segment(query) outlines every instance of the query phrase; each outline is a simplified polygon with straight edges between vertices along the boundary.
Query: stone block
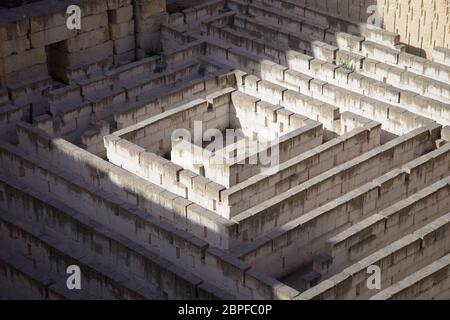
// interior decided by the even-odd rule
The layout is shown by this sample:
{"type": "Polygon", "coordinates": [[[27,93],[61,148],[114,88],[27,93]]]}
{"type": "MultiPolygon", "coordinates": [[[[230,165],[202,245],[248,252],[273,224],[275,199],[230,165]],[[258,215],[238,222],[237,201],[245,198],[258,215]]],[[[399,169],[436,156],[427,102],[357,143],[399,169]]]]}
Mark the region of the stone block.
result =
{"type": "Polygon", "coordinates": [[[129,21],[117,24],[109,24],[111,36],[112,39],[117,39],[132,35],[134,34],[135,28],[134,19],[129,21]]]}
{"type": "Polygon", "coordinates": [[[113,24],[118,24],[126,22],[128,22],[133,19],[133,7],[134,6],[131,5],[127,6],[121,7],[116,10],[114,10],[108,11],[108,14],[109,22],[113,24]]]}

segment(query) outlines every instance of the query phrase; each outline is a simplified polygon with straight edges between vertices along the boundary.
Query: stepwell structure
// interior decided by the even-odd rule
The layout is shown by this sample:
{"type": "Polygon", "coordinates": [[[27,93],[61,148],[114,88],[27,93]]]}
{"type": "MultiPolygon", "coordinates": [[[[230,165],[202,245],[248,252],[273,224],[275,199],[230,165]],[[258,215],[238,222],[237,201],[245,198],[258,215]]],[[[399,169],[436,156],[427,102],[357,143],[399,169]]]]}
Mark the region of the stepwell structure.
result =
{"type": "Polygon", "coordinates": [[[0,297],[44,299],[384,299],[450,299],[450,81],[450,49],[437,46],[430,60],[408,53],[397,34],[365,24],[354,23],[290,0],[215,1],[167,15],[164,1],[96,0],[78,1],[82,14],[82,30],[66,29],[66,1],[43,1],[1,11],[0,46],[0,133],[0,297]],[[205,143],[180,137],[175,131],[194,137],[199,126],[202,132],[240,131],[240,136],[212,151],[205,143]],[[66,285],[68,265],[81,268],[82,290],[69,290],[66,285]],[[369,266],[379,266],[381,286],[378,290],[367,286],[369,266]],[[242,163],[236,158],[240,142],[256,141],[256,149],[246,148],[242,163]],[[262,159],[264,153],[277,163],[269,168],[252,158],[262,159]]]}

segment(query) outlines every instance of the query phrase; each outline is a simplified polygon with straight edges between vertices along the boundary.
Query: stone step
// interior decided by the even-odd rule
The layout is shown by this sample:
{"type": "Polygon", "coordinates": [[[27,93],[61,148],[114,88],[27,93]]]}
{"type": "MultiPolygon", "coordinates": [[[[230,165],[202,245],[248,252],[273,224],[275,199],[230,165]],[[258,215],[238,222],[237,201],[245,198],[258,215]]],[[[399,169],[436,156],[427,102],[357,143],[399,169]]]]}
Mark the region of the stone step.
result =
{"type": "MultiPolygon", "coordinates": [[[[200,238],[217,247],[226,248],[231,245],[230,236],[236,233],[236,224],[216,214],[181,197],[176,197],[170,192],[165,192],[164,188],[136,175],[130,176],[130,172],[109,162],[103,160],[78,147],[67,141],[60,139],[53,139],[40,130],[21,122],[17,129],[19,140],[19,148],[47,162],[54,167],[61,167],[73,176],[78,176],[85,185],[100,188],[125,203],[134,206],[162,221],[172,224],[177,228],[188,232],[200,238]],[[97,178],[93,179],[93,172],[97,178]],[[205,226],[207,231],[205,236],[205,226]]],[[[180,180],[184,180],[181,174],[180,180]]]]}
{"type": "Polygon", "coordinates": [[[383,175],[325,204],[313,209],[288,223],[279,226],[266,235],[255,239],[251,244],[234,249],[232,253],[256,267],[274,276],[287,276],[291,273],[295,274],[298,268],[311,262],[316,255],[324,253],[326,248],[326,242],[340,232],[344,232],[360,221],[421,191],[425,188],[444,179],[448,179],[449,172],[450,144],[429,153],[383,175]],[[286,236],[291,240],[286,244],[286,236]],[[270,258],[271,264],[267,264],[270,258]]]}
{"type": "MultiPolygon", "coordinates": [[[[435,93],[430,93],[429,97],[434,97],[439,100],[442,102],[449,100],[442,96],[443,93],[439,90],[442,90],[442,86],[446,87],[445,83],[423,77],[422,78],[426,81],[425,84],[429,82],[429,83],[428,87],[435,93]]],[[[396,100],[389,101],[392,102],[397,103],[401,102],[401,98],[398,96],[392,98],[396,100]]],[[[322,73],[317,74],[317,73],[313,74],[310,74],[314,76],[318,76],[322,79],[330,81],[330,79],[329,79],[322,77],[322,73]]],[[[410,72],[406,71],[407,72],[403,71],[403,74],[407,74],[411,75],[408,77],[414,76],[414,74],[410,72]]],[[[392,84],[396,86],[399,86],[399,82],[392,80],[392,84]]],[[[333,73],[331,76],[331,81],[333,82],[334,76],[335,78],[334,71],[333,69],[333,73]]],[[[308,69],[304,70],[299,70],[305,72],[309,73],[309,66],[308,69]]],[[[416,86],[414,85],[413,87],[409,88],[415,90],[416,86]]],[[[226,32],[226,30],[224,30],[220,29],[221,32],[226,32]]],[[[377,83],[380,85],[383,83],[379,82],[377,83]]],[[[446,95],[445,91],[443,95],[446,95]]],[[[370,73],[366,75],[371,75],[370,73]]],[[[439,105],[439,101],[437,102],[439,105]]],[[[223,39],[226,40],[226,38],[223,39]]],[[[230,44],[232,44],[231,41],[230,44]]],[[[333,68],[336,69],[336,67],[333,68]]]]}
{"type": "Polygon", "coordinates": [[[450,49],[442,47],[435,47],[433,54],[433,61],[446,65],[446,66],[450,67],[450,49]]]}
{"type": "Polygon", "coordinates": [[[78,300],[87,298],[91,299],[102,298],[89,292],[82,287],[81,290],[67,290],[66,283],[67,279],[67,275],[62,275],[44,268],[40,265],[35,265],[31,267],[29,258],[24,255],[19,254],[17,250],[13,250],[2,243],[0,250],[0,269],[8,273],[11,276],[7,278],[0,277],[0,299],[42,300],[52,300],[71,299],[78,300]]]}
{"type": "Polygon", "coordinates": [[[144,294],[146,298],[160,298],[167,294],[170,298],[186,294],[186,298],[195,298],[195,289],[199,282],[198,278],[183,273],[169,262],[127,238],[109,229],[104,225],[98,223],[82,213],[72,209],[56,198],[49,195],[44,195],[32,189],[22,185],[10,177],[1,176],[1,189],[8,198],[8,207],[3,208],[11,212],[15,212],[14,219],[22,222],[21,225],[26,225],[28,221],[22,221],[26,217],[30,217],[33,221],[33,227],[58,240],[57,243],[66,244],[71,246],[70,252],[81,252],[87,261],[95,261],[95,268],[102,270],[107,270],[107,266],[114,264],[116,267],[115,271],[127,276],[126,285],[131,290],[144,294]],[[184,288],[176,288],[169,284],[163,281],[173,282],[177,282],[184,288]],[[21,199],[30,203],[30,207],[23,207],[20,203],[21,199]],[[126,252],[125,256],[115,256],[114,251],[126,252]],[[43,216],[37,214],[40,207],[45,208],[43,216]],[[154,270],[154,273],[148,273],[144,270],[154,270]],[[56,216],[60,222],[55,221],[56,216]],[[184,289],[186,293],[182,293],[184,289]]]}
{"type": "MultiPolygon", "coordinates": [[[[383,82],[374,80],[368,77],[362,75],[358,77],[351,77],[357,81],[350,82],[349,78],[349,74],[343,74],[342,80],[336,75],[343,73],[344,69],[330,63],[325,64],[319,60],[313,60],[300,69],[294,69],[313,77],[318,77],[319,81],[314,81],[312,86],[311,81],[306,83],[308,93],[312,96],[323,100],[324,94],[323,90],[325,85],[330,85],[328,92],[334,94],[325,100],[334,104],[335,92],[342,93],[346,97],[350,97],[355,96],[355,101],[359,104],[362,98],[372,102],[383,101],[385,106],[387,103],[394,106],[390,108],[393,114],[398,114],[398,120],[390,120],[386,107],[386,112],[384,125],[390,130],[397,134],[402,134],[414,128],[414,124],[421,123],[417,121],[417,116],[420,115],[430,116],[444,124],[448,122],[446,115],[448,107],[440,101],[435,101],[429,98],[425,100],[421,97],[416,103],[415,111],[419,114],[408,113],[409,104],[409,92],[388,85],[383,82]],[[429,103],[434,109],[438,109],[440,114],[444,112],[444,116],[438,116],[434,113],[430,112],[428,108],[429,103]],[[395,123],[399,120],[406,124],[396,128],[395,123]],[[375,95],[376,99],[370,98],[375,95]],[[325,80],[328,82],[321,82],[325,80]]],[[[252,57],[244,51],[232,49],[233,55],[237,55],[243,58],[238,59],[233,59],[228,55],[227,63],[236,67],[242,67],[242,61],[248,61],[249,67],[243,69],[248,72],[253,73],[262,68],[256,58],[252,57]]],[[[291,88],[295,89],[297,77],[289,75],[288,79],[292,79],[289,85],[295,84],[291,88]]],[[[357,109],[349,109],[345,109],[351,111],[358,113],[357,109]]],[[[287,59],[289,64],[293,64],[292,60],[287,59]]],[[[328,122],[322,119],[326,126],[328,122]]],[[[290,87],[281,81],[284,86],[290,87]]],[[[349,103],[339,104],[345,106],[349,103]]],[[[359,113],[361,115],[368,116],[365,114],[359,113]]]]}
{"type": "Polygon", "coordinates": [[[379,124],[373,123],[367,125],[353,130],[321,145],[297,156],[280,165],[279,170],[273,175],[259,174],[228,189],[222,192],[222,197],[227,197],[229,200],[230,212],[234,214],[250,208],[273,196],[281,192],[287,191],[291,188],[328,170],[335,166],[346,162],[378,146],[380,137],[379,124]],[[242,199],[238,201],[232,200],[233,198],[242,199]],[[347,152],[340,151],[345,149],[347,152]]]}
{"type": "Polygon", "coordinates": [[[409,276],[385,289],[370,298],[372,300],[411,300],[415,299],[426,300],[447,300],[448,292],[450,289],[450,254],[448,254],[443,257],[415,272],[409,276]]]}
{"type": "MultiPolygon", "coordinates": [[[[431,138],[429,130],[440,132],[440,126],[433,125],[415,130],[408,134],[392,140],[386,144],[371,150],[356,158],[323,173],[276,196],[234,216],[232,220],[240,224],[239,235],[245,241],[251,241],[258,237],[267,233],[278,226],[286,223],[306,213],[315,208],[333,200],[346,193],[368,182],[393,169],[399,167],[432,150],[437,137],[431,138]],[[296,207],[295,212],[290,207],[296,207]],[[429,140],[422,140],[426,136],[429,140]],[[271,213],[270,219],[267,212],[271,213]]],[[[227,198],[223,196],[223,202],[229,202],[227,198]]]]}
{"type": "Polygon", "coordinates": [[[399,201],[390,207],[377,212],[377,213],[357,223],[351,227],[328,240],[326,246],[327,247],[326,254],[332,257],[333,262],[320,270],[325,279],[379,249],[403,236],[416,230],[431,221],[446,213],[450,205],[450,178],[444,178],[438,182],[413,194],[407,199],[399,201]]]}
{"type": "Polygon", "coordinates": [[[424,226],[424,227],[388,245],[382,249],[363,259],[327,280],[320,283],[316,286],[300,294],[295,298],[300,300],[321,299],[367,299],[372,297],[378,292],[369,288],[366,284],[367,280],[367,271],[370,266],[379,266],[381,273],[381,288],[386,288],[404,279],[410,275],[447,255],[450,243],[448,240],[450,236],[450,213],[449,213],[424,226]]]}
{"type": "MultiPolygon", "coordinates": [[[[217,287],[221,287],[232,292],[235,297],[262,297],[261,293],[255,290],[255,286],[267,285],[267,280],[256,278],[249,282],[238,282],[239,287],[236,291],[236,282],[225,276],[221,269],[214,268],[210,265],[221,265],[243,275],[251,267],[246,264],[228,256],[226,252],[210,246],[207,242],[183,230],[178,229],[173,225],[121,200],[116,196],[84,182],[82,178],[69,175],[61,169],[51,168],[48,162],[25,153],[11,145],[0,141],[0,163],[15,177],[30,187],[45,190],[54,195],[65,199],[71,208],[84,212],[93,220],[106,226],[128,238],[134,242],[139,243],[148,250],[166,259],[187,272],[208,282],[217,287]],[[23,162],[23,166],[16,165],[23,162]],[[148,238],[151,233],[151,242],[148,238]]],[[[166,200],[173,201],[174,197],[166,200]]]]}
{"type": "MultiPolygon", "coordinates": [[[[37,229],[35,225],[30,225],[28,221],[21,220],[4,212],[0,212],[0,227],[3,239],[2,246],[15,250],[16,254],[23,255],[28,254],[28,259],[32,261],[32,265],[37,265],[41,268],[37,270],[30,270],[31,277],[42,272],[58,273],[59,277],[57,284],[66,283],[65,275],[67,267],[76,264],[84,271],[81,275],[81,280],[85,287],[84,292],[90,293],[85,296],[79,295],[84,299],[92,299],[91,295],[111,299],[117,299],[121,298],[132,299],[154,298],[154,295],[142,295],[122,284],[126,277],[117,272],[112,270],[106,265],[101,265],[98,261],[90,259],[84,255],[83,251],[78,250],[71,246],[69,242],[65,241],[63,242],[48,231],[41,230],[37,229]],[[20,236],[15,238],[6,236],[9,231],[20,236]],[[27,248],[28,252],[23,247],[25,243],[29,244],[27,248]],[[48,256],[48,252],[53,253],[48,256]]],[[[32,269],[29,261],[25,268],[32,269]]]]}

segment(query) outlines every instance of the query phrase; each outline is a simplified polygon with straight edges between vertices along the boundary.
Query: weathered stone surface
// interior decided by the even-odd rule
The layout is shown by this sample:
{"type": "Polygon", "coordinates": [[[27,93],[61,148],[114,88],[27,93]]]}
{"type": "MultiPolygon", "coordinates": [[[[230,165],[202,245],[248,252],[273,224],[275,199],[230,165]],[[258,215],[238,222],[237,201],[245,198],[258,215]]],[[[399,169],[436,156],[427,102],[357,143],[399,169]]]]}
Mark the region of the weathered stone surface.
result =
{"type": "Polygon", "coordinates": [[[44,299],[371,299],[449,299],[450,189],[450,74],[448,45],[430,33],[444,34],[449,22],[439,13],[448,11],[444,3],[405,6],[406,1],[382,4],[383,29],[360,23],[365,7],[348,1],[238,0],[183,3],[186,9],[163,0],[72,0],[82,11],[81,30],[67,29],[66,1],[47,0],[0,11],[0,269],[0,297],[44,299]],[[75,262],[89,271],[85,288],[77,293],[66,290],[66,264],[75,262]],[[380,266],[382,290],[372,292],[366,285],[368,267],[380,266]],[[409,20],[421,28],[401,28],[409,20]],[[436,45],[432,60],[428,59],[431,45],[436,45]],[[402,9],[394,23],[390,17],[402,9]]]}

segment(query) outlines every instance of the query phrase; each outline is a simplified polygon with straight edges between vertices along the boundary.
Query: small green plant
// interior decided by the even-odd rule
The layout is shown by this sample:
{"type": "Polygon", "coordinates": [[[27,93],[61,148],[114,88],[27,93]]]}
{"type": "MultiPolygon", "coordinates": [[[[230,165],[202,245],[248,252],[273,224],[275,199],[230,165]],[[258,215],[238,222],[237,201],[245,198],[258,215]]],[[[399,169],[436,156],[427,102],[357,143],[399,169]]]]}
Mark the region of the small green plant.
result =
{"type": "Polygon", "coordinates": [[[350,71],[355,71],[356,69],[356,67],[354,63],[350,61],[346,61],[342,60],[337,64],[338,66],[350,71]]]}

